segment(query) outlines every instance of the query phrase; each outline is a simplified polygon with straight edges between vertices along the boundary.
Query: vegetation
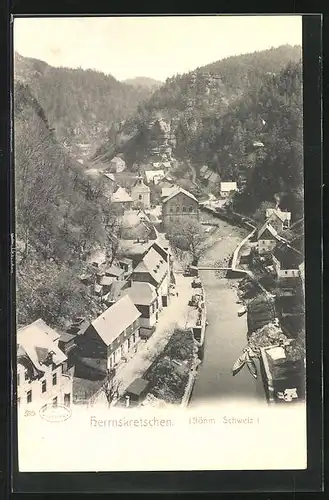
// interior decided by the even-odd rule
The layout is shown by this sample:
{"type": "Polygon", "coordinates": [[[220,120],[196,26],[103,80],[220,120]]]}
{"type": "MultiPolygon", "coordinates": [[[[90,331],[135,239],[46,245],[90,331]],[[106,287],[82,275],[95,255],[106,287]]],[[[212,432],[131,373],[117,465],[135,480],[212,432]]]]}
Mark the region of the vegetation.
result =
{"type": "Polygon", "coordinates": [[[59,141],[71,144],[85,142],[90,143],[105,140],[107,133],[115,130],[116,124],[124,120],[135,112],[139,103],[148,98],[152,90],[145,86],[134,86],[119,82],[110,75],[106,75],[98,71],[66,68],[57,68],[50,66],[44,62],[35,59],[23,57],[15,53],[15,78],[33,87],[33,94],[44,110],[49,121],[54,128],[59,141]]]}
{"type": "MultiPolygon", "coordinates": [[[[284,203],[294,214],[296,219],[300,217],[303,204],[302,169],[302,82],[301,47],[283,46],[275,49],[232,57],[198,69],[193,72],[167,79],[164,85],[154,92],[150,99],[139,106],[136,115],[119,128],[118,133],[102,145],[98,153],[111,155],[123,152],[128,165],[147,160],[153,142],[150,124],[159,117],[167,121],[171,129],[169,140],[175,157],[182,161],[188,160],[192,162],[198,175],[202,165],[206,164],[224,180],[235,180],[245,187],[242,193],[236,195],[234,206],[237,211],[252,214],[257,211],[261,202],[273,202],[275,193],[284,194],[284,203]]],[[[216,185],[208,189],[216,193],[216,185]]],[[[161,133],[157,140],[162,140],[161,133]]]]}
{"type": "Polygon", "coordinates": [[[168,231],[168,236],[171,247],[179,253],[180,252],[188,253],[192,259],[193,265],[197,265],[200,258],[207,248],[206,235],[204,228],[198,220],[183,218],[172,225],[168,231]]]}
{"type": "Polygon", "coordinates": [[[94,301],[79,284],[78,277],[84,266],[83,261],[88,253],[96,246],[110,246],[106,234],[114,235],[116,231],[116,219],[107,200],[102,198],[100,185],[84,178],[82,171],[67,155],[56,139],[53,130],[50,128],[43,109],[31,93],[28,86],[15,82],[14,108],[15,124],[14,132],[15,148],[16,241],[17,281],[18,323],[28,323],[40,317],[54,326],[63,325],[68,318],[90,312],[96,307],[94,301]]]}

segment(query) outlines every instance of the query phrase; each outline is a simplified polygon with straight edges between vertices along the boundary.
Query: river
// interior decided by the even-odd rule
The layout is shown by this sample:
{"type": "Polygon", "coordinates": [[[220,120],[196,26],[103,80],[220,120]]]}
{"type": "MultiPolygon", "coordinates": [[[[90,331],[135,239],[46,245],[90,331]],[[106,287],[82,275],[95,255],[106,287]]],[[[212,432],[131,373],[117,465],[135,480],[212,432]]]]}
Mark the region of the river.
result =
{"type": "MultiPolygon", "coordinates": [[[[206,292],[206,300],[208,325],[206,329],[203,361],[199,368],[198,373],[190,401],[190,406],[194,406],[203,401],[237,398],[261,401],[265,401],[264,391],[260,375],[256,381],[245,366],[234,378],[232,372],[232,366],[246,345],[247,321],[246,314],[238,318],[237,312],[242,306],[236,303],[238,299],[237,294],[237,288],[238,280],[230,280],[221,276],[215,271],[200,271],[200,276],[206,292]]],[[[216,218],[219,227],[213,237],[217,241],[205,253],[200,264],[220,263],[225,265],[239,242],[248,233],[243,230],[233,226],[216,218]]]]}

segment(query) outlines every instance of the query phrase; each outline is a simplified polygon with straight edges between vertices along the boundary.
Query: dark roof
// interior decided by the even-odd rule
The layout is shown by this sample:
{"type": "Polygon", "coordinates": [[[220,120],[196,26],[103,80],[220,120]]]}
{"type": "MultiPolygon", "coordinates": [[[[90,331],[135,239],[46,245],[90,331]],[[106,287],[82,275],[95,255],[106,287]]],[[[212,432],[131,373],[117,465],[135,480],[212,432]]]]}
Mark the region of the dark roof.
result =
{"type": "Polygon", "coordinates": [[[167,251],[157,243],[156,242],[152,244],[152,246],[157,253],[164,258],[164,260],[168,261],[168,257],[169,255],[167,251]]]}
{"type": "Polygon", "coordinates": [[[126,391],[126,393],[128,393],[133,394],[138,396],[142,394],[145,389],[147,389],[150,384],[150,382],[144,379],[140,378],[136,379],[129,385],[129,386],[126,391]]]}
{"type": "Polygon", "coordinates": [[[69,342],[76,337],[76,334],[73,334],[65,332],[63,333],[62,333],[59,339],[59,343],[60,342],[66,343],[69,342]]]}
{"type": "Polygon", "coordinates": [[[105,378],[102,380],[90,380],[82,378],[74,377],[73,380],[73,401],[78,400],[88,400],[99,391],[105,382],[105,378]]]}
{"type": "Polygon", "coordinates": [[[280,263],[281,268],[286,269],[297,269],[299,265],[303,262],[304,258],[301,252],[300,252],[290,245],[285,243],[277,245],[273,252],[273,255],[280,263]]]}

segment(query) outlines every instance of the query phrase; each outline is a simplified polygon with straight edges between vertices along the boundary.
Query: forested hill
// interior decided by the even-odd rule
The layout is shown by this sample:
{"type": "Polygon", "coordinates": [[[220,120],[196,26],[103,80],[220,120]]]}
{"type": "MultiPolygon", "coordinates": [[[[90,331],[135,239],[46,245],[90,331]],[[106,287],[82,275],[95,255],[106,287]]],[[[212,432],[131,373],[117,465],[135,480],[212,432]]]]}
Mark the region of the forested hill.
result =
{"type": "Polygon", "coordinates": [[[96,191],[98,185],[90,186],[84,176],[80,165],[75,163],[58,142],[55,135],[48,122],[42,107],[32,94],[27,84],[16,82],[14,86],[14,116],[16,217],[15,218],[17,281],[18,322],[23,325],[41,317],[51,325],[60,327],[64,325],[66,320],[75,315],[92,314],[96,307],[92,299],[82,289],[78,277],[84,269],[83,259],[87,252],[106,239],[106,226],[113,232],[111,225],[116,223],[108,203],[103,203],[96,191]]]}
{"type": "Polygon", "coordinates": [[[153,90],[155,90],[159,87],[163,85],[163,82],[156,80],[152,78],[144,77],[134,77],[136,78],[132,78],[124,80],[124,84],[125,83],[129,85],[144,87],[149,88],[153,90]]]}
{"type": "Polygon", "coordinates": [[[118,81],[113,77],[94,70],[73,69],[60,67],[55,68],[40,60],[24,57],[15,52],[14,65],[14,75],[16,80],[29,84],[31,91],[44,110],[49,122],[54,129],[59,140],[68,144],[89,143],[102,141],[113,124],[120,122],[135,113],[138,105],[150,96],[153,90],[145,86],[133,86],[118,81]]]}
{"type": "MultiPolygon", "coordinates": [[[[169,130],[167,138],[172,149],[172,155],[179,160],[188,160],[193,163],[198,174],[202,165],[206,164],[224,180],[240,180],[246,183],[246,197],[238,200],[239,208],[252,213],[263,200],[272,199],[275,192],[287,192],[300,199],[302,136],[302,86],[301,47],[288,45],[263,51],[228,58],[188,73],[168,79],[165,84],[153,94],[147,102],[140,106],[135,117],[127,121],[115,137],[111,136],[98,151],[97,156],[106,160],[122,152],[128,165],[148,162],[156,141],[151,124],[160,117],[166,122],[169,130]],[[252,193],[253,203],[247,203],[252,193]]],[[[158,140],[163,141],[162,131],[158,140]]]]}

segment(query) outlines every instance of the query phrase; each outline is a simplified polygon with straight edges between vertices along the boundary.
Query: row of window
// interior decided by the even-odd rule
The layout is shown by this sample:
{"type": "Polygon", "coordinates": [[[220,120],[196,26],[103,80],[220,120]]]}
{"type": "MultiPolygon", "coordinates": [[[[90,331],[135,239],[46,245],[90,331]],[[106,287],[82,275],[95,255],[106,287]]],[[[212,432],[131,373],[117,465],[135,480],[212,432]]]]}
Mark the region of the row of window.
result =
{"type": "MultiPolygon", "coordinates": [[[[192,206],[187,206],[189,207],[182,206],[184,207],[177,206],[176,209],[176,213],[183,212],[192,212],[194,211],[194,207],[192,206]]],[[[174,213],[174,211],[175,211],[173,206],[171,206],[169,210],[170,213],[174,213]]]]}
{"type": "MultiPolygon", "coordinates": [[[[138,333],[134,332],[132,336],[127,339],[127,348],[128,352],[129,350],[133,344],[135,344],[136,341],[138,337],[138,333]]],[[[116,361],[118,361],[116,358],[116,352],[113,352],[109,359],[110,369],[115,365],[116,361]]],[[[123,356],[124,352],[123,346],[121,346],[121,356],[123,356]]]]}
{"type": "MultiPolygon", "coordinates": [[[[27,381],[29,380],[29,375],[27,370],[25,370],[24,376],[24,380],[27,381]]],[[[54,373],[53,376],[53,385],[56,385],[57,381],[57,373],[54,373]],[[55,379],[55,384],[54,382],[55,379]]],[[[17,376],[17,385],[20,386],[20,373],[18,373],[17,376]]],[[[56,369],[57,369],[57,367],[53,368],[56,369]]]]}

